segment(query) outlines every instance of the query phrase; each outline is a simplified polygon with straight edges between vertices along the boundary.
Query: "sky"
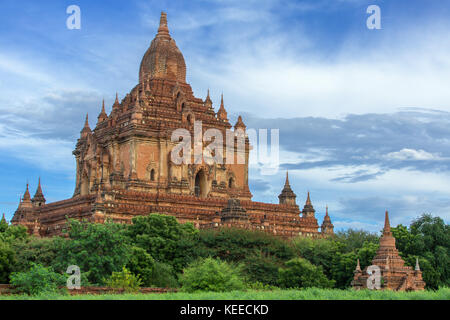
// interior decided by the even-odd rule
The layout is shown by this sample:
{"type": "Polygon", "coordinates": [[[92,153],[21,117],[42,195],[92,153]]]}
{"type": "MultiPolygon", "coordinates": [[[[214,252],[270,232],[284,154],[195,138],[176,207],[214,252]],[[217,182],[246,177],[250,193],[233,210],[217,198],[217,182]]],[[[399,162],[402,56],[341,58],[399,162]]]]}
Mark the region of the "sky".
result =
{"type": "Polygon", "coordinates": [[[248,128],[279,129],[280,163],[278,170],[269,175],[255,165],[250,166],[250,188],[256,201],[276,203],[288,169],[291,186],[302,209],[309,190],[320,225],[327,205],[336,230],[352,228],[377,232],[382,229],[385,210],[389,210],[392,224],[408,224],[425,212],[441,217],[448,223],[450,216],[450,31],[450,1],[446,0],[231,0],[151,1],[147,0],[109,1],[63,1],[1,0],[0,7],[0,209],[10,220],[28,181],[33,196],[40,176],[47,203],[72,197],[75,183],[75,162],[72,152],[88,112],[92,129],[104,98],[109,113],[117,91],[121,98],[137,84],[140,61],[157,31],[161,11],[167,12],[170,32],[184,56],[187,67],[187,79],[197,97],[204,98],[209,87],[216,112],[223,92],[225,105],[232,124],[240,114],[248,128]],[[81,30],[68,30],[66,8],[77,4],[81,11],[81,30]],[[381,30],[369,30],[366,25],[369,5],[379,5],[381,12],[381,30]]]}

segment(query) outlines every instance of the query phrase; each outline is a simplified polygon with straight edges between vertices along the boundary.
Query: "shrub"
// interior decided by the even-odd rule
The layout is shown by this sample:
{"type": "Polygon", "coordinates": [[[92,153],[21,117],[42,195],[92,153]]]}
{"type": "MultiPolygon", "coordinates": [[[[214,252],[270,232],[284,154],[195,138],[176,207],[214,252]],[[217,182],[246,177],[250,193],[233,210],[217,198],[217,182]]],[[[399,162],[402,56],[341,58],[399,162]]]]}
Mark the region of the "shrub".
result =
{"type": "Polygon", "coordinates": [[[139,276],[133,274],[127,269],[124,266],[121,272],[113,272],[109,279],[104,280],[105,284],[109,287],[119,289],[123,289],[127,292],[137,292],[142,282],[139,276]]]}
{"type": "Polygon", "coordinates": [[[311,264],[308,260],[301,258],[295,258],[286,262],[286,269],[279,269],[279,283],[281,287],[286,288],[304,288],[311,287],[326,288],[330,288],[334,286],[334,280],[328,280],[324,274],[321,267],[317,267],[311,264]]]}
{"type": "Polygon", "coordinates": [[[144,249],[137,247],[132,247],[131,249],[130,256],[129,260],[126,266],[128,270],[130,270],[134,275],[139,275],[142,281],[142,286],[150,286],[151,284],[152,276],[155,264],[154,260],[144,249]]]}
{"type": "Polygon", "coordinates": [[[173,267],[171,265],[160,262],[155,262],[151,277],[149,281],[149,285],[153,287],[168,288],[175,288],[179,287],[178,281],[175,275],[173,267]]]}
{"type": "Polygon", "coordinates": [[[45,293],[57,292],[58,286],[62,286],[66,284],[66,277],[61,274],[55,273],[51,267],[47,268],[39,264],[32,264],[32,267],[28,271],[24,272],[16,272],[11,274],[11,280],[10,282],[19,292],[24,293],[31,295],[35,295],[45,293]]]}
{"type": "Polygon", "coordinates": [[[16,260],[14,251],[13,251],[8,243],[2,242],[0,240],[0,283],[8,283],[10,274],[13,270],[14,265],[16,264],[16,260]]]}
{"type": "Polygon", "coordinates": [[[275,257],[271,256],[270,255],[266,256],[261,253],[252,255],[243,260],[243,265],[242,270],[245,276],[247,281],[251,283],[260,283],[264,285],[278,285],[278,270],[282,265],[283,263],[278,261],[275,257]]]}
{"type": "Polygon", "coordinates": [[[120,224],[108,222],[104,224],[82,222],[75,220],[69,220],[68,224],[69,230],[69,238],[56,238],[55,241],[57,256],[52,264],[58,272],[64,273],[69,265],[76,265],[80,267],[81,271],[88,279],[91,284],[102,284],[102,280],[110,276],[114,272],[120,271],[126,264],[129,257],[129,246],[127,242],[127,238],[124,234],[126,226],[120,224]]]}
{"type": "Polygon", "coordinates": [[[197,260],[186,268],[180,278],[182,286],[182,290],[188,292],[203,291],[224,292],[243,289],[245,286],[240,273],[240,268],[238,268],[220,260],[209,257],[209,258],[197,260]]]}
{"type": "Polygon", "coordinates": [[[128,226],[127,234],[133,244],[144,249],[157,261],[172,265],[176,273],[179,272],[186,266],[191,255],[191,252],[195,245],[191,240],[194,235],[199,231],[190,223],[180,224],[175,217],[171,216],[156,214],[151,214],[147,216],[139,216],[132,219],[132,224],[128,226]]]}

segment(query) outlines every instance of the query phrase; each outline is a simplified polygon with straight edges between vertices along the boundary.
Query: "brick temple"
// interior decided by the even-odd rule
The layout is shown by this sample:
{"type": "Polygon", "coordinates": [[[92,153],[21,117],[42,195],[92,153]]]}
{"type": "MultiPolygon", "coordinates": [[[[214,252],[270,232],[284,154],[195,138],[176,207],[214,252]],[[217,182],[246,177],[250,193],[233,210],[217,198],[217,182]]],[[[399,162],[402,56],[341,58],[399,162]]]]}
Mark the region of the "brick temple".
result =
{"type": "MultiPolygon", "coordinates": [[[[327,211],[320,231],[309,193],[302,211],[296,203],[296,195],[290,187],[288,174],[277,205],[253,201],[248,182],[248,165],[250,145],[243,120],[240,115],[234,126],[230,124],[222,95],[220,106],[216,113],[208,91],[205,100],[195,97],[191,87],[186,81],[186,64],[183,56],[169,32],[166,14],[161,12],[159,29],[142,60],[139,72],[139,82],[120,102],[117,94],[109,116],[103,102],[94,130],[90,128],[87,117],[73,153],[76,159],[76,184],[72,198],[47,204],[39,181],[35,196],[31,198],[28,185],[11,222],[26,226],[30,233],[40,236],[51,236],[60,234],[67,217],[101,223],[108,219],[121,223],[130,223],[133,217],[153,213],[167,214],[176,217],[180,223],[191,222],[198,228],[236,227],[255,230],[263,230],[282,237],[307,236],[319,237],[333,234],[333,225],[327,211]],[[203,132],[212,128],[223,132],[223,138],[231,130],[231,147],[224,150],[232,159],[240,158],[245,160],[222,163],[206,161],[176,164],[171,159],[171,152],[180,141],[173,142],[171,137],[174,130],[182,128],[194,136],[195,125],[200,122],[203,132]]],[[[197,145],[206,146],[205,141],[192,141],[193,146],[197,145]]]]}
{"type": "MultiPolygon", "coordinates": [[[[381,235],[379,247],[375,256],[372,261],[372,265],[378,266],[380,268],[382,280],[381,289],[385,289],[397,291],[407,291],[424,290],[425,284],[422,278],[422,273],[417,259],[414,271],[411,266],[405,266],[404,260],[400,257],[395,244],[395,239],[392,234],[390,227],[388,212],[386,210],[385,217],[385,222],[382,237],[381,235]]],[[[352,282],[353,289],[362,289],[367,288],[367,280],[370,276],[367,272],[367,266],[362,272],[358,259],[356,268],[354,272],[354,278],[352,282]]]]}

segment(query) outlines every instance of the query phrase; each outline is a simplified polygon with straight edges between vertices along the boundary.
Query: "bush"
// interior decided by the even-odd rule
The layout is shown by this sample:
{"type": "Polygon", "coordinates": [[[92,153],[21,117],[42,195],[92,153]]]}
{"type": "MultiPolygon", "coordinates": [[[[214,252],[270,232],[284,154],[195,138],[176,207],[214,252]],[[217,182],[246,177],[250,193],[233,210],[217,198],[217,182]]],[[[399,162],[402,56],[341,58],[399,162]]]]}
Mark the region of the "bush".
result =
{"type": "Polygon", "coordinates": [[[279,283],[281,287],[286,288],[305,288],[309,287],[326,288],[330,288],[334,286],[334,280],[328,280],[324,274],[321,267],[317,267],[311,264],[308,260],[301,258],[295,258],[285,263],[287,268],[279,270],[279,283]]]}
{"type": "Polygon", "coordinates": [[[13,270],[13,268],[16,263],[15,253],[14,252],[11,248],[9,244],[4,242],[0,242],[0,283],[8,283],[10,274],[13,270]]]}
{"type": "Polygon", "coordinates": [[[103,284],[102,280],[110,276],[114,272],[119,272],[126,264],[129,257],[129,246],[127,242],[128,238],[124,235],[126,226],[120,224],[108,222],[104,224],[82,222],[75,220],[69,220],[68,224],[69,230],[69,238],[55,238],[56,252],[56,256],[52,264],[58,272],[65,273],[68,265],[76,265],[80,267],[82,274],[86,276],[90,283],[95,284],[103,284]]]}
{"type": "Polygon", "coordinates": [[[138,247],[132,247],[129,260],[126,266],[128,270],[130,270],[134,275],[139,275],[142,281],[142,286],[150,286],[151,284],[152,276],[155,263],[154,259],[143,249],[138,247]]]}
{"type": "Polygon", "coordinates": [[[123,289],[127,292],[137,292],[142,282],[139,276],[135,275],[128,270],[124,266],[121,272],[113,272],[109,279],[104,280],[106,286],[113,288],[119,289],[123,289]]]}
{"type": "Polygon", "coordinates": [[[175,288],[179,287],[179,284],[173,268],[171,265],[160,262],[155,262],[155,263],[151,277],[149,281],[150,286],[154,287],[165,288],[175,288]]]}
{"type": "Polygon", "coordinates": [[[245,286],[240,273],[240,268],[238,268],[220,260],[209,257],[209,258],[198,260],[185,269],[180,279],[182,286],[182,290],[188,292],[202,291],[225,292],[235,290],[242,290],[245,286]]]}
{"type": "Polygon", "coordinates": [[[16,272],[11,274],[11,280],[10,282],[19,292],[24,293],[31,295],[35,295],[45,293],[49,293],[58,291],[58,286],[64,286],[66,283],[66,277],[61,274],[55,273],[51,267],[47,268],[39,264],[33,264],[29,270],[25,272],[16,272]]]}
{"type": "Polygon", "coordinates": [[[176,273],[181,271],[186,266],[191,254],[191,252],[195,245],[192,241],[192,237],[196,235],[199,231],[190,223],[180,224],[175,217],[171,216],[156,214],[151,214],[147,216],[139,216],[132,219],[132,224],[128,226],[127,234],[132,244],[144,249],[157,261],[172,265],[176,273]]]}
{"type": "Polygon", "coordinates": [[[245,276],[247,281],[251,283],[260,283],[264,285],[271,285],[273,286],[278,284],[278,270],[284,263],[280,262],[272,256],[266,256],[261,253],[247,257],[242,264],[243,265],[242,270],[245,276]]]}

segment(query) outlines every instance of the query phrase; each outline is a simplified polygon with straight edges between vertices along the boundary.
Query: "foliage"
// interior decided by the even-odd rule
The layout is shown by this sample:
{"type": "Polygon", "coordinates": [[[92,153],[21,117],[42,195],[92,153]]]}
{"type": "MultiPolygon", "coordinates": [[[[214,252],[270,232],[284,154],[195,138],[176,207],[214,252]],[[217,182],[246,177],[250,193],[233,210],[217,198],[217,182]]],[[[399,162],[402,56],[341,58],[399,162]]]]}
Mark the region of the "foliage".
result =
{"type": "Polygon", "coordinates": [[[153,258],[143,249],[139,247],[133,246],[130,251],[130,256],[127,265],[127,269],[135,275],[139,275],[143,286],[151,286],[152,278],[155,266],[155,262],[153,258]]]}
{"type": "Polygon", "coordinates": [[[429,288],[436,289],[441,286],[450,286],[450,226],[446,224],[441,218],[432,216],[428,214],[424,214],[413,222],[409,228],[401,225],[391,229],[394,237],[396,238],[396,244],[401,256],[405,259],[406,264],[415,267],[416,257],[418,257],[424,280],[429,288]]]}
{"type": "Polygon", "coordinates": [[[360,248],[366,243],[371,243],[378,244],[379,240],[379,236],[374,233],[368,232],[363,230],[347,229],[348,230],[336,232],[334,239],[342,245],[341,252],[346,253],[351,252],[360,248]]]}
{"type": "Polygon", "coordinates": [[[0,230],[0,241],[7,242],[11,243],[17,240],[24,240],[30,237],[27,232],[27,228],[24,226],[16,226],[4,224],[0,230]]]}
{"type": "Polygon", "coordinates": [[[260,283],[264,285],[275,286],[278,282],[278,270],[283,264],[272,256],[264,254],[260,252],[252,255],[246,258],[242,262],[242,270],[243,274],[248,282],[253,283],[260,283]]]}
{"type": "Polygon", "coordinates": [[[273,235],[260,231],[255,231],[233,228],[222,228],[218,230],[202,230],[199,235],[199,243],[196,249],[197,255],[203,257],[212,256],[226,261],[233,262],[241,261],[250,256],[261,254],[265,256],[272,256],[276,259],[284,261],[293,258],[295,254],[293,249],[288,242],[273,235]]]}
{"type": "Polygon", "coordinates": [[[11,247],[9,243],[4,242],[0,241],[0,283],[8,283],[10,274],[13,270],[13,268],[16,264],[16,258],[15,253],[11,247]]]}
{"type": "Polygon", "coordinates": [[[191,223],[182,224],[178,223],[174,217],[165,215],[153,214],[146,216],[139,216],[132,219],[133,224],[128,227],[127,234],[133,244],[144,249],[157,261],[172,265],[176,272],[180,272],[186,266],[190,259],[189,257],[192,249],[195,245],[191,238],[198,232],[191,223]]]}
{"type": "Polygon", "coordinates": [[[27,270],[34,264],[40,264],[47,267],[52,265],[57,255],[56,238],[41,238],[29,237],[31,238],[17,240],[12,242],[11,246],[16,254],[16,263],[13,271],[19,272],[23,272],[27,270]]]}
{"type": "Polygon", "coordinates": [[[207,258],[198,260],[189,265],[184,271],[180,279],[182,286],[182,290],[188,292],[203,291],[226,292],[226,291],[239,290],[244,288],[244,283],[239,268],[221,260],[209,257],[207,258]]]}
{"type": "Polygon", "coordinates": [[[0,300],[24,300],[28,299],[39,300],[49,299],[54,300],[441,300],[446,301],[450,300],[450,288],[441,288],[438,290],[431,290],[407,292],[397,292],[389,290],[374,290],[330,289],[307,288],[305,289],[295,289],[262,291],[257,289],[253,290],[222,292],[196,292],[192,293],[182,292],[175,292],[147,294],[114,294],[92,295],[64,295],[44,294],[36,296],[18,295],[6,295],[0,296],[0,300]]]}
{"type": "Polygon", "coordinates": [[[142,282],[139,276],[134,274],[124,267],[123,267],[122,271],[118,272],[113,272],[109,278],[104,280],[106,286],[119,289],[123,289],[127,292],[137,292],[142,283],[142,282]]]}
{"type": "Polygon", "coordinates": [[[15,272],[11,274],[11,284],[20,292],[25,293],[30,295],[34,295],[51,292],[55,292],[58,290],[58,286],[63,286],[66,282],[66,277],[61,274],[55,273],[51,267],[48,268],[38,264],[33,264],[29,270],[25,272],[15,272]]]}
{"type": "Polygon", "coordinates": [[[322,266],[323,270],[325,274],[328,278],[332,278],[332,274],[333,260],[336,255],[342,250],[343,246],[341,243],[329,238],[323,239],[314,239],[308,238],[300,237],[293,240],[293,244],[295,249],[298,256],[306,259],[313,264],[318,266],[322,266]]]}
{"type": "Polygon", "coordinates": [[[295,258],[286,262],[286,268],[279,268],[279,283],[281,287],[286,288],[305,288],[309,287],[326,288],[330,288],[334,286],[334,280],[328,280],[324,274],[321,266],[315,266],[305,259],[301,258],[295,258]]]}
{"type": "Polygon", "coordinates": [[[99,224],[82,222],[75,220],[69,220],[68,225],[69,233],[68,231],[69,238],[56,238],[57,254],[53,263],[56,271],[64,273],[69,265],[77,265],[80,269],[82,273],[86,275],[89,282],[97,284],[102,284],[104,279],[116,271],[120,271],[126,264],[129,257],[129,247],[125,233],[124,225],[112,223],[99,224]]]}
{"type": "Polygon", "coordinates": [[[171,265],[156,261],[149,281],[149,285],[153,287],[168,288],[175,288],[179,287],[179,284],[176,275],[172,266],[171,265]]]}

